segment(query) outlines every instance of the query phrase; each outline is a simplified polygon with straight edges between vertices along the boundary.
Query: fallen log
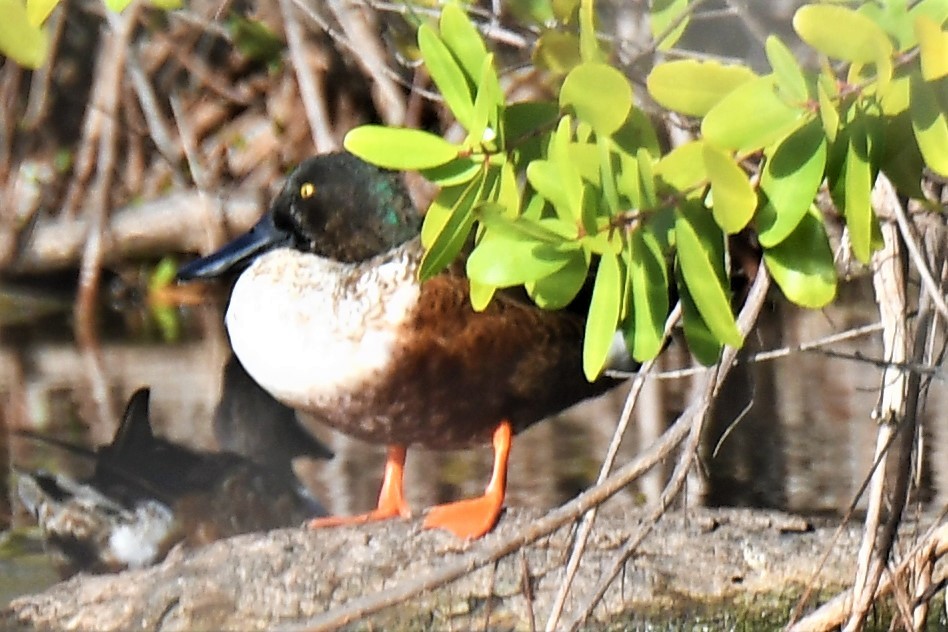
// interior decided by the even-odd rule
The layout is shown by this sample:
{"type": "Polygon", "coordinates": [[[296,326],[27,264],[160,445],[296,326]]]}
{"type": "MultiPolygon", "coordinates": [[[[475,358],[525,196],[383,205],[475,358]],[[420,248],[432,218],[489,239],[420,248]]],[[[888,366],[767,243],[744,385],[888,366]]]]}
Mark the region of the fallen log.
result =
{"type": "MultiPolygon", "coordinates": [[[[569,524],[508,554],[503,543],[515,540],[539,523],[538,512],[508,509],[496,530],[480,541],[466,544],[445,533],[420,530],[420,521],[394,521],[360,527],[320,530],[287,529],[226,539],[193,551],[177,550],[156,567],[104,576],[79,575],[40,594],[16,598],[0,615],[0,629],[149,630],[214,629],[261,630],[279,628],[331,629],[354,622],[357,628],[410,629],[421,627],[464,629],[530,629],[544,626],[572,540],[569,524]],[[456,579],[440,585],[440,580],[456,575],[456,579]]],[[[669,513],[661,519],[591,614],[591,622],[687,620],[698,612],[708,616],[726,610],[732,617],[784,616],[813,578],[820,594],[850,582],[860,528],[856,523],[838,533],[832,520],[819,524],[786,514],[737,509],[697,509],[669,513]]],[[[648,511],[599,517],[563,613],[564,623],[583,613],[588,597],[622,545],[646,524],[648,511]]]]}

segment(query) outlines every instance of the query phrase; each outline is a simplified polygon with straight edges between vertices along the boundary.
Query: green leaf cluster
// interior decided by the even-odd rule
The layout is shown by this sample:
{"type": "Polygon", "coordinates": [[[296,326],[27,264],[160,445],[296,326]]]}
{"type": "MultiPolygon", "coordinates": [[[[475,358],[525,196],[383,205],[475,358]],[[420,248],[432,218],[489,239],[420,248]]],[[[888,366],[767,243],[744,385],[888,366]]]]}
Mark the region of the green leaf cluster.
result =
{"type": "MultiPolygon", "coordinates": [[[[26,68],[35,69],[40,67],[47,61],[49,42],[49,38],[45,24],[49,16],[62,0],[6,0],[0,0],[0,14],[3,18],[0,22],[0,53],[26,68]]],[[[157,8],[167,10],[180,8],[183,0],[151,0],[151,4],[157,8]]],[[[103,0],[107,9],[119,13],[130,4],[132,0],[103,0]]]]}
{"type": "MultiPolygon", "coordinates": [[[[541,33],[533,60],[560,82],[556,102],[507,103],[492,55],[462,8],[448,3],[437,25],[423,24],[418,31],[419,50],[430,75],[467,136],[457,144],[422,130],[362,126],[349,133],[344,146],[364,159],[389,168],[418,170],[442,189],[426,215],[422,236],[427,251],[420,275],[425,279],[445,268],[468,243],[474,243],[466,262],[474,308],[483,310],[497,289],[522,285],[539,307],[563,308],[587,285],[592,289],[584,346],[584,369],[589,380],[601,373],[615,332],[623,331],[635,360],[644,361],[660,352],[670,292],[681,296],[685,336],[695,357],[704,364],[716,361],[723,345],[743,344],[731,307],[728,236],[743,232],[757,236],[768,270],[789,300],[804,307],[821,307],[834,299],[838,280],[823,218],[813,202],[824,182],[845,219],[854,255],[866,263],[881,240],[869,196],[877,174],[884,171],[904,195],[920,197],[923,168],[948,176],[948,130],[945,119],[948,65],[948,1],[923,0],[910,8],[902,1],[851,8],[836,3],[806,5],[797,11],[793,24],[800,38],[822,57],[818,69],[804,69],[784,43],[772,35],[765,47],[772,72],[758,75],[748,67],[685,59],[658,64],[645,82],[651,98],[669,110],[701,119],[699,139],[665,152],[648,118],[635,104],[631,82],[608,59],[597,38],[592,0],[558,4],[524,3],[534,15],[554,15],[565,28],[541,33]]],[[[687,0],[654,0],[651,23],[659,48],[671,47],[689,23],[687,0]]]]}

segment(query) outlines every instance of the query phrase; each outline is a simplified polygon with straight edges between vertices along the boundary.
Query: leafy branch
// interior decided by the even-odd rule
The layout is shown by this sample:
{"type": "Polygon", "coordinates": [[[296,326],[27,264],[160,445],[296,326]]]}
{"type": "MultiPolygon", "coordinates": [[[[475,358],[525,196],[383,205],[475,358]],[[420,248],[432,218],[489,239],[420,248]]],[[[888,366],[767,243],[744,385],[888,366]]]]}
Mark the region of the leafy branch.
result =
{"type": "MultiPolygon", "coordinates": [[[[482,310],[498,288],[522,285],[540,307],[559,309],[573,300],[590,275],[595,275],[584,346],[584,369],[589,380],[601,372],[614,331],[621,328],[637,361],[646,361],[658,354],[671,284],[682,299],[684,332],[692,353],[705,365],[717,361],[723,345],[742,345],[732,311],[727,261],[729,236],[750,231],[776,284],[794,304],[817,309],[835,299],[837,278],[823,215],[813,201],[825,185],[845,221],[854,255],[865,264],[881,243],[879,224],[869,200],[876,174],[884,172],[904,196],[924,199],[920,183],[925,169],[948,176],[945,76],[948,72],[948,3],[939,0],[848,8],[837,5],[804,5],[792,21],[799,37],[820,55],[819,71],[804,70],[784,43],[771,35],[764,46],[772,71],[762,76],[744,65],[682,59],[658,64],[645,82],[650,96],[665,109],[700,119],[700,138],[669,150],[662,147],[650,120],[634,103],[632,84],[608,59],[596,32],[593,0],[582,0],[537,40],[537,56],[547,60],[557,51],[552,78],[558,82],[557,102],[507,103],[493,59],[477,29],[458,5],[446,5],[437,23],[423,22],[418,29],[418,47],[429,74],[467,136],[458,144],[421,130],[374,126],[355,128],[345,139],[346,148],[369,161],[392,169],[415,169],[441,188],[425,219],[423,279],[437,273],[458,255],[475,229],[475,246],[466,260],[473,306],[482,310]]],[[[672,2],[653,9],[652,32],[663,34],[659,51],[673,45],[689,25],[688,2],[672,2]]]]}

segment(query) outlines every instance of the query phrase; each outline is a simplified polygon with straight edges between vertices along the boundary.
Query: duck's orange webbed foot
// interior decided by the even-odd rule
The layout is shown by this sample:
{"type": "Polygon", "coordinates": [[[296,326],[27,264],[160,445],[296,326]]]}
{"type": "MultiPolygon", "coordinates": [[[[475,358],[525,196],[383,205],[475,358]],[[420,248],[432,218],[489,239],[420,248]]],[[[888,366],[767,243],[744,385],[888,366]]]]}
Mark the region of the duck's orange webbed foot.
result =
{"type": "Polygon", "coordinates": [[[465,539],[477,539],[489,532],[497,523],[505,497],[507,468],[512,438],[512,429],[510,423],[505,420],[498,426],[493,435],[494,461],[492,476],[483,496],[437,506],[430,509],[423,523],[424,528],[439,528],[448,530],[458,537],[465,539]]]}
{"type": "Polygon", "coordinates": [[[411,518],[410,508],[404,498],[403,484],[406,450],[405,446],[389,446],[384,475],[377,508],[366,513],[350,516],[333,516],[313,519],[306,525],[311,529],[359,524],[398,517],[411,518]]]}

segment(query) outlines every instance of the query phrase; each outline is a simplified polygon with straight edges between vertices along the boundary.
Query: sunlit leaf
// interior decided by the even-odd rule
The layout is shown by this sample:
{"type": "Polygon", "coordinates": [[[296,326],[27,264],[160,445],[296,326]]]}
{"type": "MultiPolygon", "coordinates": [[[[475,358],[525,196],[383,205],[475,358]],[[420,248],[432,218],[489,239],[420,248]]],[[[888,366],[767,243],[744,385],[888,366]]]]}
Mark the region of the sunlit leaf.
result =
{"type": "Polygon", "coordinates": [[[778,88],[793,102],[803,103],[808,99],[808,90],[805,77],[796,57],[776,35],[771,35],[766,39],[765,48],[767,57],[775,76],[778,88]]]}
{"type": "Polygon", "coordinates": [[[105,0],[105,4],[108,9],[114,12],[120,12],[124,10],[130,3],[131,5],[132,0],[105,0]]]}
{"type": "Polygon", "coordinates": [[[704,141],[694,140],[677,147],[661,158],[654,168],[654,176],[675,190],[683,192],[704,184],[708,181],[708,175],[703,158],[704,141]]]}
{"type": "Polygon", "coordinates": [[[705,322],[718,341],[739,348],[743,340],[731,310],[728,292],[724,284],[723,236],[706,209],[683,206],[677,210],[675,226],[678,258],[682,274],[697,308],[705,322]]]}
{"type": "Polygon", "coordinates": [[[0,0],[0,52],[22,66],[35,69],[40,67],[45,62],[48,48],[48,37],[45,31],[31,23],[22,0],[0,0]]]}
{"type": "Polygon", "coordinates": [[[783,241],[794,231],[813,201],[823,178],[827,155],[827,144],[821,125],[814,121],[785,138],[778,146],[765,152],[766,160],[760,179],[760,190],[761,204],[757,219],[758,238],[764,247],[771,247],[783,241]]]}
{"type": "Polygon", "coordinates": [[[637,361],[643,362],[656,356],[662,349],[664,324],[669,308],[667,267],[660,245],[654,235],[649,230],[636,230],[630,236],[627,264],[629,277],[631,313],[629,323],[631,330],[626,331],[632,354],[637,361]]]}
{"type": "Polygon", "coordinates": [[[747,81],[732,91],[714,106],[704,118],[701,128],[704,139],[722,148],[743,151],[752,151],[771,144],[800,125],[807,112],[806,107],[795,107],[787,104],[779,95],[772,75],[747,81]]]}
{"type": "Polygon", "coordinates": [[[60,0],[26,0],[26,12],[30,24],[35,27],[40,27],[44,23],[55,7],[59,4],[60,0]]]}
{"type": "Polygon", "coordinates": [[[561,107],[572,107],[579,119],[589,123],[598,135],[609,136],[619,128],[627,118],[632,105],[632,90],[628,80],[621,72],[609,65],[597,62],[588,62],[574,68],[567,76],[560,91],[559,103],[561,107]]]}
{"type": "Polygon", "coordinates": [[[688,348],[701,365],[710,366],[718,361],[723,346],[705,322],[693,299],[688,286],[683,277],[680,264],[676,268],[676,279],[678,291],[682,307],[682,324],[688,348]]]}
{"type": "Polygon", "coordinates": [[[927,165],[934,171],[942,176],[948,177],[948,126],[944,109],[939,106],[939,102],[932,84],[924,81],[918,76],[913,75],[911,82],[911,99],[910,110],[912,126],[921,153],[927,165]]]}
{"type": "Polygon", "coordinates": [[[592,382],[600,375],[617,329],[622,297],[621,291],[624,286],[621,264],[618,255],[603,255],[600,260],[593,289],[585,330],[583,350],[583,368],[587,379],[592,382]]]}
{"type": "Polygon", "coordinates": [[[474,108],[471,87],[463,70],[448,48],[432,27],[423,23],[418,30],[418,43],[428,72],[451,111],[465,129],[471,129],[474,108]]]}
{"type": "Polygon", "coordinates": [[[570,304],[585,284],[588,276],[590,259],[582,249],[567,250],[568,260],[564,266],[549,276],[525,284],[529,296],[538,306],[544,309],[561,309],[570,304]]]}
{"type": "MultiPolygon", "coordinates": [[[[483,190],[491,188],[490,177],[486,174],[482,177],[474,180],[461,190],[461,186],[443,190],[435,201],[442,207],[450,208],[449,215],[439,214],[438,219],[444,219],[440,230],[429,229],[428,239],[431,244],[423,257],[419,272],[419,279],[425,280],[438,273],[453,261],[463,247],[475,220],[473,209],[483,190]]],[[[425,237],[425,226],[423,225],[423,240],[425,237]]],[[[429,221],[426,215],[425,224],[429,221]]]]}
{"type": "Polygon", "coordinates": [[[757,77],[748,67],[736,65],[724,65],[715,61],[677,60],[658,64],[648,76],[646,84],[649,94],[663,107],[691,116],[703,116],[730,92],[738,86],[757,77]]]}
{"type": "Polygon", "coordinates": [[[480,72],[480,76],[468,138],[465,142],[466,146],[478,147],[483,144],[489,147],[496,147],[500,114],[504,104],[504,97],[493,63],[493,55],[486,55],[480,72]]]}
{"type": "Polygon", "coordinates": [[[727,153],[713,146],[705,144],[703,148],[704,164],[710,180],[713,203],[712,211],[715,221],[726,233],[733,234],[743,229],[750,220],[757,205],[757,196],[744,170],[734,162],[734,158],[727,153]]]}
{"type": "Polygon", "coordinates": [[[650,26],[652,35],[658,42],[657,48],[661,51],[667,51],[675,45],[686,29],[690,19],[689,10],[689,0],[650,0],[650,26]]]}
{"type": "Polygon", "coordinates": [[[496,291],[496,287],[480,283],[470,278],[469,285],[470,297],[472,308],[476,311],[483,311],[490,303],[496,291]]]}
{"type": "Polygon", "coordinates": [[[449,187],[468,182],[474,178],[484,167],[482,162],[475,161],[468,157],[459,157],[446,163],[426,169],[419,169],[427,180],[442,187],[449,187]]]}
{"type": "Polygon", "coordinates": [[[809,308],[819,308],[828,304],[836,296],[837,277],[833,254],[818,210],[811,206],[801,221],[787,238],[777,245],[764,250],[764,260],[775,281],[789,300],[798,305],[809,308]]]}
{"type": "Polygon", "coordinates": [[[580,49],[581,57],[584,62],[601,62],[603,56],[598,43],[598,38],[595,23],[595,17],[594,4],[593,0],[581,0],[579,13],[580,37],[580,49]]]}
{"type": "Polygon", "coordinates": [[[488,52],[479,33],[462,8],[454,3],[447,3],[443,6],[439,26],[441,39],[457,60],[470,80],[475,81],[481,76],[481,71],[488,52]]]}
{"type": "Polygon", "coordinates": [[[551,275],[567,264],[570,258],[569,252],[545,242],[512,237],[508,234],[488,230],[469,256],[466,263],[468,276],[477,282],[502,288],[519,285],[551,275]]]}
{"type": "Polygon", "coordinates": [[[882,57],[890,57],[893,52],[892,44],[884,31],[868,17],[843,6],[826,4],[809,4],[798,9],[793,18],[793,26],[802,40],[817,50],[832,58],[863,64],[876,62],[882,57]]]}
{"type": "Polygon", "coordinates": [[[642,207],[654,208],[658,204],[655,177],[655,173],[652,155],[645,148],[640,148],[636,153],[636,159],[638,167],[637,171],[639,176],[639,190],[641,194],[642,202],[642,207]]]}
{"type": "Polygon", "coordinates": [[[853,253],[862,263],[868,264],[872,251],[872,226],[874,219],[870,198],[872,186],[872,176],[868,156],[868,140],[864,132],[858,129],[853,131],[846,154],[845,164],[844,199],[844,212],[853,253]]]}
{"type": "Polygon", "coordinates": [[[541,34],[533,50],[533,62],[537,67],[561,76],[567,73],[582,62],[580,51],[579,40],[574,34],[553,30],[547,30],[541,34]]]}
{"type": "Polygon", "coordinates": [[[839,125],[839,113],[836,108],[836,105],[827,91],[823,81],[817,81],[817,88],[819,108],[821,121],[826,137],[831,142],[835,141],[839,125]]]}
{"type": "Polygon", "coordinates": [[[371,125],[365,125],[349,130],[344,139],[344,147],[350,152],[366,161],[388,169],[408,170],[428,169],[438,167],[458,158],[459,148],[438,136],[422,130],[371,125]]]}

